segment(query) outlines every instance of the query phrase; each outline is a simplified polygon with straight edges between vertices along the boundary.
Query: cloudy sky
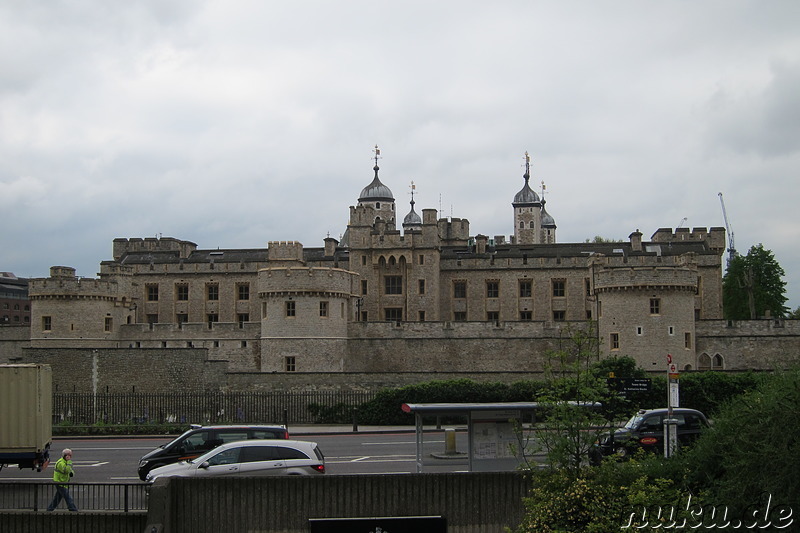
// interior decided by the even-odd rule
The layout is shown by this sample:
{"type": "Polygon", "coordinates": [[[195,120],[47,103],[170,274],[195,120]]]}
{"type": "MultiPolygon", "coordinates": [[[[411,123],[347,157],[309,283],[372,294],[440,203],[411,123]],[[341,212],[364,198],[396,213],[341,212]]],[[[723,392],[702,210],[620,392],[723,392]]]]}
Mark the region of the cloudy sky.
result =
{"type": "Polygon", "coordinates": [[[393,190],[401,216],[407,212],[411,181],[417,185],[416,208],[441,208],[443,215],[470,219],[472,234],[513,234],[511,200],[523,184],[524,152],[532,154],[532,184],[546,183],[547,209],[556,220],[560,242],[582,241],[595,235],[623,239],[638,228],[648,237],[660,227],[724,226],[718,192],[722,192],[738,251],[762,242],[785,268],[790,307],[800,306],[800,29],[800,4],[795,0],[622,1],[327,1],[163,0],[115,2],[85,0],[26,2],[0,1],[0,270],[27,277],[47,276],[50,265],[73,265],[81,276],[95,276],[115,237],[169,236],[193,241],[203,248],[264,247],[271,240],[293,240],[319,247],[327,235],[340,237],[360,190],[372,180],[372,148],[381,146],[381,180],[393,190]]]}

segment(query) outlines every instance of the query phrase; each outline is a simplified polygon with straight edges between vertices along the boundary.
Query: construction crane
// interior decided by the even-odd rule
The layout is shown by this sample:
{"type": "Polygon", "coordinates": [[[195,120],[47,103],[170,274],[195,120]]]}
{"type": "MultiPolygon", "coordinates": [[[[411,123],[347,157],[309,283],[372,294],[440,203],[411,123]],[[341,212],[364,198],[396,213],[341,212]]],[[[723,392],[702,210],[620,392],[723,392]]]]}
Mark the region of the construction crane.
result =
{"type": "Polygon", "coordinates": [[[734,242],[734,234],[732,229],[729,224],[722,192],[719,192],[718,195],[721,203],[722,211],[724,219],[725,226],[728,237],[728,244],[729,246],[727,250],[729,255],[728,256],[727,266],[729,267],[732,261],[736,254],[734,242]]]}

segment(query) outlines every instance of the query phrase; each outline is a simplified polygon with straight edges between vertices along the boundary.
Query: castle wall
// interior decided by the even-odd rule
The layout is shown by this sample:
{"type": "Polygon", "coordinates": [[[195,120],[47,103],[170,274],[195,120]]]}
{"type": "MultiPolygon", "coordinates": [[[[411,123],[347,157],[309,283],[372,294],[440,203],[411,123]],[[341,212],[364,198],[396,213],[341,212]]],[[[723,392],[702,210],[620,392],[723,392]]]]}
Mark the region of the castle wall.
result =
{"type": "Polygon", "coordinates": [[[766,370],[800,364],[800,320],[765,319],[744,321],[702,320],[697,322],[697,344],[696,349],[697,359],[693,368],[701,368],[699,357],[703,354],[710,356],[721,355],[724,370],[747,370],[751,369],[766,370]]]}
{"type": "Polygon", "coordinates": [[[227,362],[207,361],[207,351],[203,349],[135,349],[125,348],[115,349],[30,348],[23,350],[23,363],[40,363],[52,365],[53,371],[53,392],[168,393],[183,391],[217,390],[224,384],[227,362]]]}

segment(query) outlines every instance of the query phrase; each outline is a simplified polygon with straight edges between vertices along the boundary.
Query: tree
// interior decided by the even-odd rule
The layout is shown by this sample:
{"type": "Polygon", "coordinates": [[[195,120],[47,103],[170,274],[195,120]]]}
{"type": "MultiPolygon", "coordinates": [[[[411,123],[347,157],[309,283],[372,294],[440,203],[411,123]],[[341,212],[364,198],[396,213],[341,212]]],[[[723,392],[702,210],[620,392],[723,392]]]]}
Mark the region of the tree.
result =
{"type": "Polygon", "coordinates": [[[798,306],[795,310],[788,314],[787,318],[796,320],[800,319],[800,306],[798,306]]]}
{"type": "Polygon", "coordinates": [[[781,278],[786,274],[770,250],[765,249],[761,243],[752,247],[745,256],[737,255],[731,260],[723,280],[723,309],[724,317],[729,320],[743,320],[761,318],[768,313],[773,317],[786,317],[790,310],[784,305],[787,300],[785,293],[786,282],[781,278]]]}

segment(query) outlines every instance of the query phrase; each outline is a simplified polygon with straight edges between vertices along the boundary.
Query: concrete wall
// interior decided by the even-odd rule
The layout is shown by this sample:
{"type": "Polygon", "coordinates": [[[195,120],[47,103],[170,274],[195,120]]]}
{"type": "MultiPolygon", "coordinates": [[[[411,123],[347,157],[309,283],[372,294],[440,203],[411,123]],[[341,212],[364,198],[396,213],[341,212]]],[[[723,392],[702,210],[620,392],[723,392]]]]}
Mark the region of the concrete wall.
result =
{"type": "Polygon", "coordinates": [[[59,512],[55,513],[37,512],[0,512],[0,531],[11,533],[68,533],[91,532],[135,533],[150,532],[145,529],[147,522],[147,515],[143,513],[97,513],[89,512],[73,513],[59,512]]]}
{"type": "Polygon", "coordinates": [[[450,533],[485,532],[503,532],[504,528],[517,526],[524,512],[522,498],[527,494],[528,484],[522,474],[515,472],[494,473],[420,474],[397,476],[373,475],[347,476],[297,476],[266,478],[177,478],[157,480],[151,491],[147,527],[160,526],[163,533],[218,533],[222,531],[307,532],[309,518],[337,518],[425,516],[444,516],[450,533]]]}

